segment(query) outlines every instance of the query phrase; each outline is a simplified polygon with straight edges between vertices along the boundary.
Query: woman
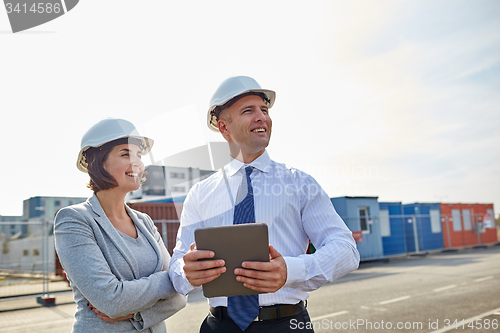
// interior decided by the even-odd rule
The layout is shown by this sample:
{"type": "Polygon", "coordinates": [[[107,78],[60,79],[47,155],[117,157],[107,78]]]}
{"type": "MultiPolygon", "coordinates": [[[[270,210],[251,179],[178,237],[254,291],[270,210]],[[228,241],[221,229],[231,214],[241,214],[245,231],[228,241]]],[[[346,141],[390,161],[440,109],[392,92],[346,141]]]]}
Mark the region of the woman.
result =
{"type": "Polygon", "coordinates": [[[57,253],[71,283],[77,308],[73,328],[73,333],[104,332],[167,332],[164,320],[186,305],[186,298],[175,291],[170,280],[168,270],[170,257],[150,216],[131,209],[124,204],[126,194],[139,188],[144,174],[144,166],[140,156],[148,153],[153,144],[153,140],[139,135],[133,124],[125,120],[108,118],[94,125],[83,137],[77,164],[78,169],[89,174],[90,180],[88,186],[94,193],[86,202],[61,209],[55,218],[55,241],[57,253]]]}

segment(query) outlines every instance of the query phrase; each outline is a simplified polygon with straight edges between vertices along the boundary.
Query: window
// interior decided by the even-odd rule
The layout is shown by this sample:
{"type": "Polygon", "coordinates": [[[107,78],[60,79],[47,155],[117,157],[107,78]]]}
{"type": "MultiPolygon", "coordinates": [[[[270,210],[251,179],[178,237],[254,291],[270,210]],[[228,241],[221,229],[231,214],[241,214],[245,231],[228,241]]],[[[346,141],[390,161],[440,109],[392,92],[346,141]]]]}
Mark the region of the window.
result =
{"type": "Polygon", "coordinates": [[[185,188],[183,187],[172,187],[171,190],[173,192],[185,192],[185,188]]]}
{"type": "Polygon", "coordinates": [[[472,230],[472,229],[471,221],[470,210],[462,210],[463,221],[464,225],[464,230],[472,230]]]}
{"type": "Polygon", "coordinates": [[[391,236],[390,222],[388,210],[380,210],[380,220],[381,236],[383,237],[387,237],[391,236]]]}
{"type": "Polygon", "coordinates": [[[494,213],[493,209],[487,209],[487,213],[491,216],[490,217],[489,223],[485,221],[485,228],[490,228],[495,229],[496,227],[495,219],[494,217],[494,213]]]}
{"type": "Polygon", "coordinates": [[[165,195],[165,190],[163,186],[159,185],[155,185],[151,187],[143,190],[143,193],[146,195],[158,195],[162,196],[165,195]]]}
{"type": "Polygon", "coordinates": [[[455,231],[462,231],[461,222],[460,210],[456,209],[453,209],[452,211],[453,229],[455,231]]]}
{"type": "Polygon", "coordinates": [[[170,175],[171,178],[174,179],[183,179],[185,178],[185,174],[183,173],[179,173],[171,172],[170,175]]]}
{"type": "Polygon", "coordinates": [[[430,212],[431,232],[434,233],[440,233],[442,229],[441,230],[441,225],[440,214],[439,210],[433,209],[431,209],[430,212]]]}
{"type": "Polygon", "coordinates": [[[40,254],[38,249],[33,249],[33,256],[38,256],[40,254]]]}
{"type": "Polygon", "coordinates": [[[29,254],[29,250],[23,250],[23,256],[28,256],[29,254]]]}
{"type": "Polygon", "coordinates": [[[2,250],[2,254],[8,254],[9,252],[9,244],[11,243],[7,242],[3,242],[2,250]]]}
{"type": "Polygon", "coordinates": [[[360,226],[360,230],[364,233],[370,233],[369,224],[369,211],[368,207],[358,207],[359,218],[360,226]]]}

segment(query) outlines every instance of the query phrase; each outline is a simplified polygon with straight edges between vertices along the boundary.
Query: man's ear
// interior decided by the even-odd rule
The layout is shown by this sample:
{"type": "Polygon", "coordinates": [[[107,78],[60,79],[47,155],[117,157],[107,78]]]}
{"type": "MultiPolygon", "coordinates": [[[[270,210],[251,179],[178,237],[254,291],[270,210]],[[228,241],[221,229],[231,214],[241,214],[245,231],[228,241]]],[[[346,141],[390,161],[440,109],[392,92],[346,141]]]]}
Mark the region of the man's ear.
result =
{"type": "Polygon", "coordinates": [[[228,134],[227,121],[228,120],[223,119],[219,119],[218,122],[218,128],[221,134],[223,135],[228,134]]]}

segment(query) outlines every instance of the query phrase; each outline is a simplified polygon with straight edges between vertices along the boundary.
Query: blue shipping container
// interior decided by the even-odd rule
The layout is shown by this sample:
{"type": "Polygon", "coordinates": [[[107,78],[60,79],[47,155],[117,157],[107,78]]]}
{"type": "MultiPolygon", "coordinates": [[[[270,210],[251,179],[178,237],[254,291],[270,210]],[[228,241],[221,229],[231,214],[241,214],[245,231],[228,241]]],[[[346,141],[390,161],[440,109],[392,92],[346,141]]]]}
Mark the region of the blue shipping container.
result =
{"type": "Polygon", "coordinates": [[[405,228],[407,247],[407,252],[423,252],[431,250],[438,250],[444,248],[442,228],[441,227],[441,222],[440,203],[414,203],[403,205],[403,209],[405,222],[405,228]]]}
{"type": "Polygon", "coordinates": [[[403,206],[401,202],[379,202],[381,237],[382,237],[383,251],[384,256],[398,255],[407,253],[408,252],[406,244],[405,221],[403,211],[403,206]]]}
{"type": "Polygon", "coordinates": [[[378,259],[383,257],[382,241],[380,232],[379,207],[377,197],[345,197],[330,198],[337,212],[342,218],[351,231],[362,231],[363,240],[357,243],[357,248],[360,254],[361,260],[378,259]]]}

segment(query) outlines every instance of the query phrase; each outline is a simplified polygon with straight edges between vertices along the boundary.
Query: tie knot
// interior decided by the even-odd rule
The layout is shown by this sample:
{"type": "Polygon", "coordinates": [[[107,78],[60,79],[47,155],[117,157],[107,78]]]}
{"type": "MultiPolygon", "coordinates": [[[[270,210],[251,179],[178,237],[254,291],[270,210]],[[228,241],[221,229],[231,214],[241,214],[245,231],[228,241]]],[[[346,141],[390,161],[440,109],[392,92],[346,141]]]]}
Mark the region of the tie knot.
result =
{"type": "Polygon", "coordinates": [[[252,172],[254,168],[251,166],[249,166],[245,168],[246,176],[249,177],[252,172]]]}

